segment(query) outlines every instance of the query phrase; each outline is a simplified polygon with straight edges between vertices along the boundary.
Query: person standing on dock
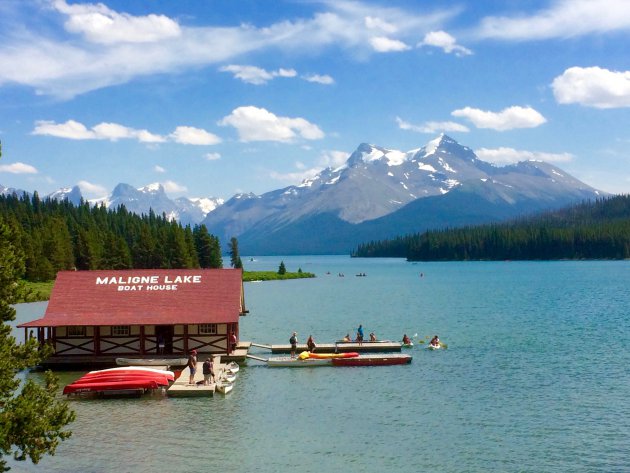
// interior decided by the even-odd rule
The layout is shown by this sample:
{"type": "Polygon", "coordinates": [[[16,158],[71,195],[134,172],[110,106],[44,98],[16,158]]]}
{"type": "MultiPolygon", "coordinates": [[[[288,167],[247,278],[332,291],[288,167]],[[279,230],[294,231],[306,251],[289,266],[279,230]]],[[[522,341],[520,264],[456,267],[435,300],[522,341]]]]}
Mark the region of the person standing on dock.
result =
{"type": "Polygon", "coordinates": [[[236,350],[237,344],[237,338],[234,332],[232,332],[230,336],[230,348],[231,352],[234,352],[236,350]]]}
{"type": "Polygon", "coordinates": [[[210,381],[215,382],[215,379],[213,363],[212,357],[208,357],[204,363],[203,364],[204,386],[208,386],[210,383],[210,381]]]}
{"type": "Polygon", "coordinates": [[[309,337],[307,341],[307,348],[309,352],[314,352],[316,347],[316,345],[312,336],[313,335],[309,335],[309,337]]]}
{"type": "Polygon", "coordinates": [[[296,351],[297,347],[297,332],[293,332],[292,336],[290,337],[291,353],[291,358],[295,358],[296,351]]]}
{"type": "Polygon", "coordinates": [[[362,343],[363,342],[364,334],[362,326],[362,324],[360,324],[357,330],[356,340],[358,343],[362,343]]]}
{"type": "Polygon", "coordinates": [[[194,377],[196,372],[197,364],[197,352],[194,348],[190,353],[187,365],[190,371],[189,382],[189,384],[194,385],[195,381],[194,382],[194,377]]]}

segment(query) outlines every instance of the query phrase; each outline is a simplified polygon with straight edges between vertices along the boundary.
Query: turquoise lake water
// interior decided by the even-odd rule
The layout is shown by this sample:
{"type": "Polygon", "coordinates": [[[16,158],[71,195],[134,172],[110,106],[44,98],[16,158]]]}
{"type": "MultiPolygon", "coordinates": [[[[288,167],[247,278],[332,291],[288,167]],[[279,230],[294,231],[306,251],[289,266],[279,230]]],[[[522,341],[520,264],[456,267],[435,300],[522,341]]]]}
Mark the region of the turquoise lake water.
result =
{"type": "MultiPolygon", "coordinates": [[[[242,367],[233,393],[208,399],[170,399],[158,396],[135,399],[70,401],[78,419],[72,426],[73,436],[37,466],[13,463],[13,471],[78,472],[255,472],[301,471],[387,472],[397,470],[451,472],[630,472],[630,262],[511,262],[411,263],[396,259],[352,259],[348,257],[299,256],[244,258],[246,269],[277,269],[282,258],[288,271],[314,271],[316,279],[251,283],[245,285],[246,304],[251,313],[241,319],[241,339],[265,344],[286,343],[294,330],[302,343],[311,333],[317,342],[327,343],[356,332],[359,324],[382,339],[401,340],[403,332],[418,339],[438,334],[449,350],[431,352],[419,344],[405,352],[415,356],[411,365],[380,367],[271,368],[251,359],[242,367]]],[[[44,314],[45,303],[19,305],[19,321],[31,320],[44,314]]],[[[82,374],[78,372],[59,372],[62,387],[82,374]]],[[[266,358],[264,350],[253,352],[266,358]]]]}

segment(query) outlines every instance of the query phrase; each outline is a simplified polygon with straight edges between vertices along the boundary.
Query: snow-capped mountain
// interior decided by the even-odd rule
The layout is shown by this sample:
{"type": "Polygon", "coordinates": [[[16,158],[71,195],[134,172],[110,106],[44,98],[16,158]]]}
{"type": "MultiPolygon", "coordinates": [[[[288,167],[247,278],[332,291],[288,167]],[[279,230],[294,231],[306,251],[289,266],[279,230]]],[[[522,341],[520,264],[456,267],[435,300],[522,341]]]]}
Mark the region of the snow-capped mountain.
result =
{"type": "Polygon", "coordinates": [[[349,252],[361,241],[391,237],[405,233],[461,223],[470,224],[513,217],[524,213],[555,208],[603,194],[572,177],[560,169],[547,163],[528,161],[500,168],[479,159],[470,148],[462,146],[446,135],[441,135],[421,148],[405,152],[362,143],[349,157],[344,165],[336,169],[329,168],[303,183],[260,195],[246,194],[237,195],[209,214],[204,221],[209,230],[223,241],[237,235],[242,253],[304,253],[349,252]],[[403,212],[405,225],[394,216],[399,212],[403,212]],[[418,209],[410,214],[402,211],[407,207],[418,209]],[[468,204],[478,202],[477,208],[468,204]]]}
{"type": "Polygon", "coordinates": [[[127,184],[121,183],[116,186],[111,195],[106,198],[104,202],[108,208],[115,208],[123,204],[129,212],[147,215],[151,209],[157,215],[165,214],[168,219],[179,221],[183,225],[200,223],[208,213],[223,204],[223,199],[213,198],[191,198],[181,197],[173,200],[168,197],[163,186],[157,182],[140,188],[135,188],[127,184]]]}
{"type": "Polygon", "coordinates": [[[82,198],[82,194],[80,188],[77,186],[70,188],[62,188],[46,196],[51,199],[60,201],[67,200],[75,205],[80,205],[82,198]]]}
{"type": "MultiPolygon", "coordinates": [[[[111,194],[106,197],[89,200],[92,205],[104,205],[112,210],[123,204],[129,212],[141,215],[148,215],[151,209],[157,215],[165,214],[168,219],[179,221],[183,225],[192,225],[200,223],[208,213],[223,204],[224,200],[219,198],[189,198],[183,197],[172,199],[166,195],[164,187],[158,183],[150,184],[144,187],[136,188],[128,184],[120,183],[114,189],[111,194]]],[[[58,200],[68,200],[77,206],[81,202],[82,196],[79,186],[75,186],[71,188],[63,188],[50,194],[45,197],[58,200]]],[[[0,192],[4,188],[0,187],[0,192]]]]}

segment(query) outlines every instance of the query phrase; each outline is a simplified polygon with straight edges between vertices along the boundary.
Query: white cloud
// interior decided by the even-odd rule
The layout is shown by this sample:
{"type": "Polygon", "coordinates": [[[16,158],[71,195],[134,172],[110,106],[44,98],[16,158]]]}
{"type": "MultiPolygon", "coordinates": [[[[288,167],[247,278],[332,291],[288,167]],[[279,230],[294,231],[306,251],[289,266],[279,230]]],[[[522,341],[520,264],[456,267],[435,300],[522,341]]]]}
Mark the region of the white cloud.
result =
{"type": "Polygon", "coordinates": [[[315,125],[302,118],[279,117],[263,108],[251,106],[243,106],[235,109],[218,123],[223,126],[233,126],[238,132],[240,140],[245,142],[254,141],[272,141],[287,142],[292,141],[299,136],[307,140],[321,139],[326,135],[315,125]]]}
{"type": "Polygon", "coordinates": [[[19,162],[11,164],[6,164],[0,165],[0,172],[15,174],[37,174],[38,172],[34,166],[19,162]]]}
{"type": "Polygon", "coordinates": [[[96,196],[100,196],[107,195],[107,189],[100,185],[91,183],[84,180],[80,180],[77,184],[81,191],[85,195],[96,196]]]}
{"type": "Polygon", "coordinates": [[[165,192],[174,193],[180,193],[187,192],[187,187],[183,185],[181,185],[173,181],[168,180],[166,181],[161,183],[161,184],[164,188],[165,192]]]}
{"type": "Polygon", "coordinates": [[[478,128],[487,128],[499,131],[503,131],[520,128],[533,128],[543,124],[547,121],[539,112],[530,107],[511,106],[499,112],[484,111],[476,108],[467,107],[453,111],[451,115],[468,119],[478,128]]]}
{"type": "MultiPolygon", "coordinates": [[[[107,140],[115,142],[122,139],[133,139],[143,143],[166,143],[167,138],[150,132],[146,130],[138,130],[114,123],[101,123],[89,129],[83,124],[74,120],[69,120],[64,123],[58,124],[52,121],[43,121],[36,121],[35,127],[32,134],[76,140],[107,140]]],[[[222,142],[219,137],[202,129],[186,126],[179,126],[167,137],[173,141],[181,144],[204,145],[212,145],[222,142]]]]}
{"type": "Polygon", "coordinates": [[[276,71],[266,71],[266,70],[255,66],[247,65],[229,65],[220,68],[220,72],[231,72],[235,77],[247,83],[258,85],[264,84],[277,77],[291,78],[296,76],[297,72],[292,69],[287,69],[281,68],[276,71]]]}
{"type": "Polygon", "coordinates": [[[411,48],[402,41],[379,36],[380,37],[374,37],[370,39],[370,43],[374,50],[381,53],[388,52],[398,52],[408,50],[411,48]]]}
{"type": "Polygon", "coordinates": [[[186,126],[178,126],[173,133],[169,135],[172,140],[180,144],[199,145],[214,145],[220,143],[221,139],[215,135],[202,129],[186,126]]]}
{"type": "Polygon", "coordinates": [[[444,121],[440,122],[436,121],[428,121],[421,125],[414,125],[396,116],[396,121],[400,129],[421,133],[434,134],[438,132],[469,132],[469,128],[456,122],[448,121],[444,121]]]}
{"type": "Polygon", "coordinates": [[[553,92],[557,102],[561,104],[569,104],[576,103],[586,106],[605,109],[612,108],[630,107],[630,71],[618,72],[596,67],[571,67],[553,80],[552,85],[553,92]]]}
{"type": "Polygon", "coordinates": [[[219,160],[221,157],[221,155],[219,153],[215,152],[211,153],[206,153],[204,156],[205,159],[209,161],[219,160]]]}
{"type": "Polygon", "coordinates": [[[57,124],[52,121],[43,121],[36,121],[35,128],[31,134],[38,135],[44,135],[77,140],[96,139],[96,132],[89,130],[83,124],[73,120],[69,120],[62,124],[57,124]]]}
{"type": "Polygon", "coordinates": [[[534,151],[518,150],[513,148],[503,147],[493,149],[483,148],[475,150],[475,154],[481,159],[485,161],[497,164],[511,164],[523,161],[531,160],[555,163],[569,162],[575,157],[569,153],[551,153],[534,151]]]}
{"type": "Polygon", "coordinates": [[[145,130],[137,130],[113,123],[101,123],[89,129],[83,124],[74,120],[68,120],[64,123],[58,124],[52,121],[41,120],[36,122],[35,127],[32,134],[77,140],[105,140],[116,141],[120,139],[136,139],[141,142],[150,143],[160,143],[166,141],[163,137],[150,133],[145,130]]]}
{"type": "Polygon", "coordinates": [[[521,14],[511,17],[490,16],[483,19],[478,29],[477,35],[484,38],[495,38],[513,40],[534,40],[554,38],[566,38],[597,33],[630,30],[630,2],[626,0],[556,0],[551,2],[551,6],[532,15],[521,14]]]}
{"type": "Polygon", "coordinates": [[[448,53],[454,53],[458,56],[471,55],[472,51],[462,46],[457,44],[456,39],[448,33],[444,31],[433,31],[426,34],[422,42],[418,43],[418,47],[425,46],[431,46],[439,48],[448,53]]]}
{"type": "Polygon", "coordinates": [[[399,30],[397,26],[384,20],[380,18],[376,17],[367,16],[365,19],[365,25],[368,29],[379,30],[385,33],[390,34],[395,33],[399,30]]]}
{"type": "Polygon", "coordinates": [[[310,75],[303,75],[302,78],[307,81],[321,84],[326,85],[330,85],[334,83],[335,82],[333,78],[331,76],[327,75],[312,74],[310,75]]]}
{"type": "MultiPolygon", "coordinates": [[[[136,16],[112,10],[102,4],[69,4],[64,1],[55,2],[56,9],[39,10],[50,16],[33,18],[31,11],[20,2],[15,2],[11,18],[5,18],[3,25],[19,25],[19,27],[3,29],[3,38],[0,44],[0,64],[11,64],[11,67],[0,68],[0,85],[11,83],[31,87],[38,93],[65,99],[100,88],[126,83],[140,77],[169,73],[180,74],[213,64],[224,64],[249,53],[278,50],[298,54],[320,54],[326,48],[337,48],[347,54],[363,58],[378,48],[379,52],[407,49],[406,42],[436,28],[459,12],[460,8],[436,9],[426,15],[399,8],[374,6],[353,1],[332,1],[322,0],[323,9],[309,18],[287,19],[261,27],[250,24],[236,26],[214,25],[184,25],[163,15],[136,16]],[[59,20],[50,13],[62,16],[61,20],[66,22],[66,30],[55,28],[59,20]],[[48,28],[40,27],[43,22],[48,28]]],[[[277,74],[284,76],[280,69],[277,74]]]]}
{"type": "Polygon", "coordinates": [[[59,12],[68,16],[65,26],[66,30],[72,33],[81,34],[89,41],[103,44],[126,43],[140,43],[155,42],[174,38],[181,35],[181,30],[177,22],[163,15],[134,16],[124,13],[118,13],[108,8],[101,3],[97,4],[77,4],[69,5],[63,0],[55,0],[54,6],[59,12]]]}
{"type": "Polygon", "coordinates": [[[327,167],[336,168],[343,165],[347,160],[350,155],[350,153],[344,151],[334,150],[329,150],[322,152],[319,159],[319,163],[323,168],[327,167]]]}
{"type": "Polygon", "coordinates": [[[165,173],[166,171],[166,169],[161,166],[157,165],[154,166],[154,171],[158,173],[165,173]]]}

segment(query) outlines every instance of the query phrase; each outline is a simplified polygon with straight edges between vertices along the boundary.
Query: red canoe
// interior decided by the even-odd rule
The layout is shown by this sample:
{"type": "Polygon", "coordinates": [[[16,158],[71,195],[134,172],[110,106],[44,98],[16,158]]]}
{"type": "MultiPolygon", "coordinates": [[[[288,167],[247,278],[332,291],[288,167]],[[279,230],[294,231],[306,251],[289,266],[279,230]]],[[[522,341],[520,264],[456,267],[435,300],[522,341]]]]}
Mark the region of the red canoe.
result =
{"type": "Polygon", "coordinates": [[[71,384],[86,384],[114,382],[131,381],[154,380],[160,386],[169,386],[169,381],[166,376],[155,374],[147,375],[149,374],[132,374],[130,375],[113,375],[91,376],[85,376],[76,380],[71,384]]]}
{"type": "Polygon", "coordinates": [[[111,391],[126,391],[152,389],[157,389],[158,385],[155,380],[145,379],[143,380],[136,380],[103,382],[87,383],[74,383],[64,387],[63,394],[82,393],[93,393],[111,391]]]}
{"type": "Polygon", "coordinates": [[[357,357],[347,358],[336,358],[331,360],[334,366],[381,366],[405,364],[410,363],[412,359],[412,356],[404,354],[374,354],[372,355],[361,355],[357,357]]]}
{"type": "Polygon", "coordinates": [[[122,368],[114,368],[95,371],[92,371],[83,376],[84,378],[116,375],[125,376],[142,374],[151,375],[161,375],[166,377],[170,381],[174,381],[174,373],[171,371],[148,368],[132,367],[126,367],[122,368]]]}

